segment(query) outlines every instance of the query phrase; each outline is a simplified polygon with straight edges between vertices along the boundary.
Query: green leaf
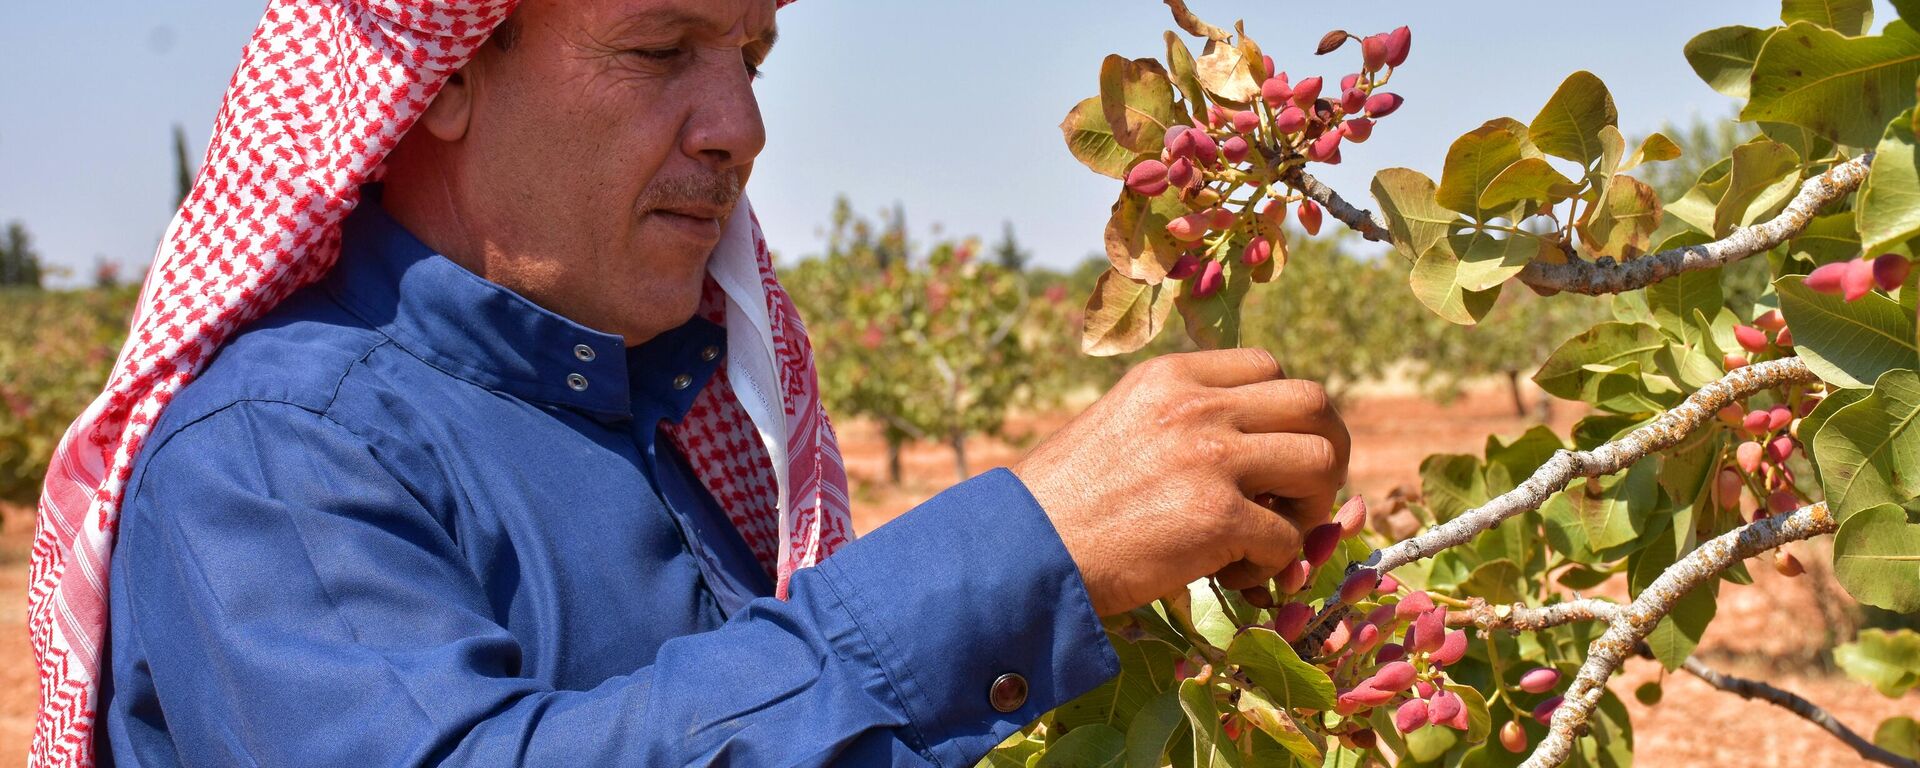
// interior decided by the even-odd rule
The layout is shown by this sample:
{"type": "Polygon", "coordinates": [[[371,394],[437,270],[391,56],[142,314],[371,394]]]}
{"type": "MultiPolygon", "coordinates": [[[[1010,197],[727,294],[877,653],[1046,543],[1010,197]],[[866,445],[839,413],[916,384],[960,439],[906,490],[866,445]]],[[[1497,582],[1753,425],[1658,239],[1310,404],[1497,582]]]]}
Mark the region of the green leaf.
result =
{"type": "Polygon", "coordinates": [[[1165,764],[1165,755],[1170,745],[1186,723],[1186,717],[1180,699],[1178,690],[1170,687],[1168,691],[1157,696],[1139,710],[1125,734],[1126,767],[1131,768],[1157,768],[1165,764]]]}
{"type": "MultiPolygon", "coordinates": [[[[1718,580],[1711,580],[1707,585],[1690,590],[1675,603],[1672,611],[1660,621],[1646,639],[1655,656],[1668,671],[1678,669],[1696,648],[1717,611],[1718,580]]],[[[1655,539],[1653,543],[1638,552],[1631,559],[1629,583],[1635,597],[1677,560],[1676,544],[1678,533],[1669,525],[1655,539]]]]}
{"type": "Polygon", "coordinates": [[[1109,726],[1096,724],[1075,728],[1064,735],[1050,745],[1035,764],[1036,768],[1119,768],[1124,761],[1126,737],[1119,731],[1109,726]]]}
{"type": "Polygon", "coordinates": [[[1822,399],[1812,412],[1802,419],[1798,434],[1803,436],[1802,442],[1817,470],[1821,465],[1818,435],[1827,420],[1843,408],[1858,402],[1871,394],[1871,390],[1861,389],[1833,389],[1826,397],[1822,399]]]}
{"type": "Polygon", "coordinates": [[[1434,454],[1421,461],[1419,470],[1423,497],[1436,522],[1445,522],[1486,501],[1487,493],[1479,461],[1475,456],[1460,454],[1434,454]]]}
{"type": "Polygon", "coordinates": [[[1522,201],[1531,201],[1546,205],[1554,204],[1578,192],[1578,185],[1563,175],[1546,160],[1539,157],[1522,157],[1496,174],[1481,192],[1477,204],[1479,210],[1500,210],[1522,201]]]}
{"type": "Polygon", "coordinates": [[[1655,132],[1645,137],[1635,151],[1617,170],[1626,171],[1645,163],[1669,161],[1681,157],[1683,152],[1680,146],[1663,134],[1655,132]]]}
{"type": "Polygon", "coordinates": [[[1790,146],[1764,138],[1758,138],[1734,148],[1727,189],[1715,209],[1713,233],[1718,237],[1724,237],[1736,227],[1749,224],[1788,200],[1798,188],[1800,157],[1790,146]]]}
{"type": "Polygon", "coordinates": [[[1813,437],[1825,496],[1837,517],[1844,521],[1853,514],[1882,503],[1899,504],[1920,495],[1920,429],[1915,428],[1920,418],[1920,375],[1905,369],[1889,371],[1878,379],[1871,394],[1832,413],[1813,437]]]}
{"type": "Polygon", "coordinates": [[[1716,91],[1736,99],[1745,100],[1749,97],[1749,85],[1755,63],[1764,44],[1774,30],[1735,25],[1709,30],[1693,37],[1685,46],[1684,54],[1687,61],[1700,78],[1716,91]]]}
{"type": "Polygon", "coordinates": [[[1498,287],[1515,275],[1550,246],[1538,237],[1529,234],[1497,233],[1482,229],[1474,229],[1449,235],[1449,247],[1461,258],[1455,281],[1467,292],[1480,292],[1498,287]]]}
{"type": "Polygon", "coordinates": [[[1166,42],[1169,77],[1188,105],[1191,116],[1196,120],[1204,120],[1206,116],[1206,103],[1203,89],[1197,78],[1195,61],[1191,52],[1179,35],[1169,29],[1164,36],[1166,42]]]}
{"type": "Polygon", "coordinates": [[[1916,349],[1914,315],[1877,291],[1849,303],[1840,297],[1817,293],[1805,287],[1800,276],[1788,275],[1774,281],[1783,313],[1792,329],[1797,353],[1822,380],[1839,387],[1866,388],[1886,371],[1920,366],[1920,349],[1916,349]]]}
{"type": "Polygon", "coordinates": [[[1195,629],[1207,643],[1219,648],[1226,648],[1239,630],[1239,625],[1229,612],[1229,608],[1219,601],[1210,578],[1202,578],[1188,584],[1193,624],[1195,629]]]}
{"type": "Polygon", "coordinates": [[[1171,690],[1175,658],[1172,647],[1157,641],[1130,642],[1109,631],[1108,639],[1121,663],[1120,671],[1116,676],[1089,692],[1063,705],[1054,711],[1055,721],[1069,729],[1092,723],[1101,723],[1127,732],[1141,710],[1158,695],[1171,690]]]}
{"type": "Polygon", "coordinates": [[[1328,710],[1335,706],[1335,687],[1326,672],[1299,658],[1289,644],[1272,630],[1254,626],[1235,636],[1228,649],[1227,662],[1238,666],[1247,677],[1275,698],[1276,703],[1285,709],[1304,708],[1328,710]]]}
{"type": "Polygon", "coordinates": [[[1835,577],[1860,602],[1900,613],[1920,611],[1920,525],[1909,521],[1904,510],[1890,503],[1857,512],[1844,522],[1835,536],[1835,577]]]}
{"type": "Polygon", "coordinates": [[[1656,192],[1648,185],[1631,176],[1620,174],[1612,177],[1600,201],[1589,209],[1589,214],[1579,226],[1582,244],[1595,256],[1611,256],[1621,260],[1633,259],[1647,253],[1653,233],[1659,228],[1662,218],[1662,207],[1656,192]]]}
{"type": "Polygon", "coordinates": [[[1492,720],[1485,697],[1475,688],[1458,684],[1446,684],[1444,688],[1453,692],[1461,698],[1469,715],[1469,727],[1465,734],[1467,743],[1476,744],[1485,741],[1491,731],[1492,720]]]}
{"type": "Polygon", "coordinates": [[[1081,350],[1090,356],[1105,356],[1128,353],[1139,349],[1161,332],[1173,308],[1181,284],[1169,282],[1153,285],[1131,279],[1110,270],[1100,276],[1085,311],[1081,350]]]}
{"type": "MultiPolygon", "coordinates": [[[[1638,462],[1624,474],[1598,478],[1599,495],[1587,493],[1568,493],[1568,499],[1580,521],[1590,547],[1600,551],[1639,539],[1658,496],[1657,465],[1653,462],[1638,462]]],[[[1587,489],[1593,488],[1597,482],[1590,478],[1585,485],[1587,489]]]]}
{"type": "Polygon", "coordinates": [[[1788,243],[1788,252],[1791,257],[1815,267],[1833,262],[1851,259],[1863,253],[1857,232],[1855,215],[1851,213],[1836,213],[1817,217],[1798,235],[1788,243]]]}
{"type": "Polygon", "coordinates": [[[1920,684],[1920,633],[1903,628],[1898,630],[1862,629],[1854,641],[1834,648],[1834,660],[1850,677],[1872,686],[1883,695],[1896,699],[1920,684]]]}
{"type": "Polygon", "coordinates": [[[1875,254],[1898,247],[1920,233],[1920,158],[1916,157],[1912,115],[1907,115],[1890,123],[1876,150],[1868,176],[1855,199],[1856,224],[1861,245],[1867,254],[1875,254]]]}
{"type": "Polygon", "coordinates": [[[1117,179],[1124,179],[1127,170],[1137,155],[1116,142],[1113,130],[1104,115],[1101,97],[1096,96],[1082,100],[1068,114],[1060,126],[1070,152],[1087,167],[1097,173],[1117,179]]]}
{"type": "Polygon", "coordinates": [[[1720,160],[1702,171],[1695,184],[1677,200],[1665,204],[1665,211],[1700,233],[1711,233],[1718,202],[1724,196],[1728,186],[1732,160],[1730,156],[1720,160]]]}
{"type": "Polygon", "coordinates": [[[1888,122],[1915,103],[1915,79],[1920,76],[1920,37],[1904,22],[1891,22],[1880,36],[1851,38],[1803,20],[1775,33],[1766,41],[1755,64],[1750,100],[1739,116],[1743,120],[1784,122],[1803,126],[1820,135],[1849,146],[1864,147],[1876,144],[1888,122]]]}
{"type": "MultiPolygon", "coordinates": [[[[1585,398],[1588,384],[1597,375],[1590,366],[1611,366],[1639,362],[1643,367],[1652,368],[1652,354],[1669,343],[1654,327],[1642,324],[1602,323],[1562,343],[1532,378],[1546,392],[1562,399],[1580,400],[1585,398]]],[[[1796,341],[1799,332],[1796,326],[1796,341]]]]}
{"type": "Polygon", "coordinates": [[[1874,744],[1893,753],[1911,759],[1920,759],[1920,722],[1911,717],[1897,716],[1882,721],[1876,729],[1873,739],[1874,744]]]}
{"type": "Polygon", "coordinates": [[[1442,238],[1420,255],[1409,274],[1409,283],[1417,299],[1437,315],[1449,322],[1461,325],[1474,325],[1492,309],[1499,292],[1498,286],[1482,291],[1468,291],[1460,284],[1461,262],[1448,240],[1442,238]]]}
{"type": "Polygon", "coordinates": [[[1462,221],[1457,214],[1439,205],[1436,198],[1437,190],[1433,181],[1417,171],[1404,168],[1388,168],[1376,174],[1371,188],[1394,239],[1394,247],[1409,260],[1416,260],[1435,243],[1446,237],[1451,226],[1462,221]]]}
{"type": "Polygon", "coordinates": [[[1521,567],[1511,560],[1502,558],[1487,562],[1475,568],[1462,586],[1467,594],[1484,599],[1493,604],[1508,604],[1526,599],[1525,575],[1521,567]]]}
{"type": "Polygon", "coordinates": [[[1791,24],[1798,21],[1807,21],[1852,36],[1865,35],[1870,28],[1873,17],[1872,0],[1784,0],[1781,15],[1783,23],[1791,24]]]}
{"type": "Polygon", "coordinates": [[[1604,126],[1617,126],[1617,111],[1606,86],[1597,76],[1585,71],[1578,71],[1567,77],[1528,127],[1532,143],[1545,153],[1587,165],[1602,156],[1600,132],[1604,126]]]}
{"type": "Polygon", "coordinates": [[[1145,58],[1132,60],[1111,53],[1103,61],[1100,73],[1101,99],[1104,116],[1120,146],[1138,152],[1157,152],[1161,147],[1166,130],[1177,123],[1172,84],[1165,71],[1157,61],[1145,58]]]}
{"type": "Polygon", "coordinates": [[[1517,123],[1494,119],[1456,139],[1448,150],[1441,181],[1436,197],[1439,204],[1449,209],[1474,216],[1482,220],[1488,218],[1480,204],[1483,194],[1496,177],[1522,158],[1526,138],[1517,123]]]}
{"type": "Polygon", "coordinates": [[[1196,768],[1216,768],[1220,766],[1232,766],[1236,768],[1241,765],[1240,754],[1232,742],[1225,737],[1223,725],[1220,721],[1221,708],[1210,685],[1191,679],[1181,681],[1178,689],[1181,704],[1191,727],[1195,752],[1193,761],[1196,768]]]}
{"type": "Polygon", "coordinates": [[[1245,267],[1236,259],[1227,259],[1224,263],[1224,287],[1206,298],[1195,298],[1190,291],[1180,291],[1174,304],[1182,316],[1189,337],[1202,349],[1223,349],[1241,346],[1241,307],[1251,283],[1252,269],[1245,267]]]}
{"type": "Polygon", "coordinates": [[[1317,734],[1311,735],[1285,711],[1284,705],[1276,703],[1257,692],[1249,690],[1241,692],[1235,705],[1248,721],[1292,755],[1309,764],[1317,764],[1324,759],[1324,743],[1317,734]]]}
{"type": "Polygon", "coordinates": [[[1645,289],[1645,297],[1655,323],[1672,338],[1684,340],[1697,336],[1698,330],[1694,323],[1695,311],[1711,316],[1719,311],[1726,299],[1721,285],[1722,269],[1717,267],[1712,269],[1683,272],[1652,284],[1645,289]]]}

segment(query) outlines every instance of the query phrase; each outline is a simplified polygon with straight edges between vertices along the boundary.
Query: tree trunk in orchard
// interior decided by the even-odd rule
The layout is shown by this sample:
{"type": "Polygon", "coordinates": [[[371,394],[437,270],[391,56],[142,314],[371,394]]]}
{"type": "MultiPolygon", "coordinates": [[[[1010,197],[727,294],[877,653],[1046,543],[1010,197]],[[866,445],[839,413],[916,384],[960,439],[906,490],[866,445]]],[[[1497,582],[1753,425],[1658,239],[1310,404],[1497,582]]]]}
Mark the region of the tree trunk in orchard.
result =
{"type": "Polygon", "coordinates": [[[966,433],[959,430],[953,430],[947,434],[947,445],[951,445],[954,450],[954,473],[959,480],[966,480],[970,475],[966,469],[966,433]]]}
{"type": "Polygon", "coordinates": [[[1506,371],[1511,396],[1515,410],[1516,417],[1525,418],[1527,411],[1520,384],[1520,373],[1515,369],[1506,371]]]}
{"type": "Polygon", "coordinates": [[[887,430],[885,436],[885,442],[888,478],[891,484],[897,487],[902,483],[902,448],[903,438],[893,430],[887,430]]]}

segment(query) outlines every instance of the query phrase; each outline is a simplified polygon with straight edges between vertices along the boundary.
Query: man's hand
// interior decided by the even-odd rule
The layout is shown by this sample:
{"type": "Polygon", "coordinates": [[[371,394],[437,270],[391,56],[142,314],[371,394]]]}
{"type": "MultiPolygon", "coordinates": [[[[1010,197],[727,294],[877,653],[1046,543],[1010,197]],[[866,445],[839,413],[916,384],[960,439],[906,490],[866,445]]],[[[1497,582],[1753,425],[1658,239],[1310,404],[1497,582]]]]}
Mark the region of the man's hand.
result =
{"type": "Polygon", "coordinates": [[[1255,348],[1163,356],[1135,366],[1112,390],[1011,468],[1045,509],[1081,573],[1099,616],[1122,613],[1175,591],[1197,578],[1216,573],[1227,588],[1245,588],[1264,582],[1297,557],[1303,533],[1329,518],[1336,491],[1345,483],[1350,435],[1320,385],[1284,378],[1272,354],[1255,348]]]}

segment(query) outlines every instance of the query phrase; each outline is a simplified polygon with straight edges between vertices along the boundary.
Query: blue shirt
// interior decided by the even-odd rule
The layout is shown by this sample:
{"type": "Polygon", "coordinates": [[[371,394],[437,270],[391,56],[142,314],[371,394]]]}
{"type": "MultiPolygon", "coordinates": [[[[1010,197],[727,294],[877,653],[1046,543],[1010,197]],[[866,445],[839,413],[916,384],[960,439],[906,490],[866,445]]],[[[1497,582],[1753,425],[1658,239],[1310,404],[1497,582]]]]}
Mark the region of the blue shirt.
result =
{"type": "Polygon", "coordinates": [[[723,331],[699,319],[635,347],[557,316],[431,252],[380,210],[376,190],[347,223],[340,265],[235,337],[173,401],[151,433],[129,481],[110,576],[111,622],[97,733],[103,765],[724,765],[922,764],[968,766],[1024,723],[1105,681],[1119,670],[1076,569],[1043,511],[1013,474],[997,469],[952,488],[792,579],[790,600],[773,600],[766,572],[657,427],[681,418],[722,359],[723,331]],[[1021,674],[1031,691],[1021,707],[1002,714],[988,696],[995,679],[1021,674]]]}

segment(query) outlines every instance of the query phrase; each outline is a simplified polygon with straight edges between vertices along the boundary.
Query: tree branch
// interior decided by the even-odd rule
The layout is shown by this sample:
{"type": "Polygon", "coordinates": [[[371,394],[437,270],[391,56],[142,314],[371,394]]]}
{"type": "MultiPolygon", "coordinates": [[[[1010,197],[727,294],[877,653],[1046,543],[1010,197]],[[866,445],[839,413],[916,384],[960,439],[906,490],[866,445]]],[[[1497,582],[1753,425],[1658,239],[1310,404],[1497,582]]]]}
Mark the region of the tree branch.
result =
{"type": "Polygon", "coordinates": [[[1710,668],[1696,658],[1690,657],[1683,663],[1683,669],[1718,689],[1736,694],[1748,700],[1757,699],[1787,710],[1821,727],[1852,748],[1865,759],[1898,768],[1920,768],[1920,763],[1885,750],[1851,730],[1822,708],[1791,692],[1780,689],[1759,681],[1727,675],[1710,668]]]}
{"type": "Polygon", "coordinates": [[[1230,34],[1222,29],[1202,21],[1188,9],[1184,0],[1165,0],[1177,25],[1193,36],[1206,38],[1226,44],[1231,38],[1230,34]]]}
{"type": "MultiPolygon", "coordinates": [[[[1535,260],[1518,273],[1519,281],[1543,293],[1560,291],[1592,295],[1615,294],[1641,288],[1680,273],[1715,268],[1771,249],[1803,231],[1821,209],[1855,191],[1867,178],[1873,152],[1836,165],[1802,184],[1800,191],[1777,216],[1763,223],[1737,229],[1724,238],[1705,244],[1672,249],[1615,264],[1609,258],[1595,263],[1572,257],[1560,265],[1535,260]]],[[[1336,192],[1302,170],[1294,169],[1283,175],[1281,181],[1324,207],[1332,216],[1368,240],[1392,243],[1392,236],[1379,216],[1350,204],[1336,192]]]]}
{"type": "Polygon", "coordinates": [[[1605,682],[1684,595],[1740,561],[1782,545],[1835,531],[1839,523],[1822,501],[1790,513],[1764,518],[1707,541],[1663,572],[1629,604],[1623,607],[1616,621],[1589,647],[1589,654],[1552,719],[1548,733],[1521,768],[1547,768],[1562,764],[1572,752],[1577,734],[1582,732],[1605,691],[1605,682]]]}
{"type": "Polygon", "coordinates": [[[1580,598],[1536,608],[1520,603],[1491,605],[1480,598],[1471,598],[1468,609],[1450,610],[1447,615],[1447,625],[1453,627],[1474,627],[1481,630],[1536,631],[1579,621],[1593,621],[1612,622],[1619,616],[1620,606],[1612,601],[1593,598],[1580,598]]]}
{"type": "Polygon", "coordinates": [[[1821,208],[1855,191],[1867,177],[1873,156],[1871,152],[1834,166],[1820,175],[1807,180],[1786,207],[1771,220],[1735,230],[1724,238],[1706,244],[1672,249],[1613,265],[1570,259],[1562,265],[1536,261],[1521,270],[1518,278],[1532,288],[1594,295],[1613,294],[1640,288],[1680,273],[1714,268],[1772,249],[1805,229],[1821,208]]]}
{"type": "MultiPolygon", "coordinates": [[[[1464,543],[1513,516],[1535,510],[1577,478],[1602,476],[1623,470],[1644,457],[1679,443],[1727,405],[1758,392],[1788,383],[1810,383],[1818,379],[1799,357],[1788,357],[1739,368],[1694,392],[1680,405],[1621,438],[1587,451],[1558,451],[1516,488],[1452,519],[1371,554],[1361,565],[1382,574],[1464,543]]],[[[1314,651],[1349,608],[1336,597],[1329,600],[1304,636],[1294,647],[1305,655],[1314,651]]]]}

